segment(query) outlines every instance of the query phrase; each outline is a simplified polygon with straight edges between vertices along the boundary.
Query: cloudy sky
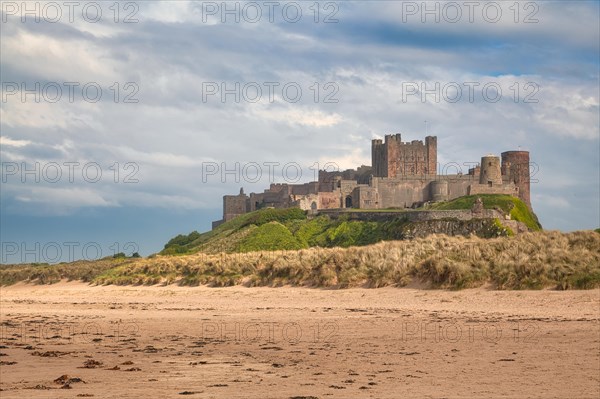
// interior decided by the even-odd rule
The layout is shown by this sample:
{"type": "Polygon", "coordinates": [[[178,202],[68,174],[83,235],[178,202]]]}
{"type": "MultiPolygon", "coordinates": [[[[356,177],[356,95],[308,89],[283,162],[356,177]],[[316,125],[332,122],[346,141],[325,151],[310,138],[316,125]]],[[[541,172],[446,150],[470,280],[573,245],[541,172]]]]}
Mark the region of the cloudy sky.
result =
{"type": "Polygon", "coordinates": [[[567,231],[599,227],[599,3],[595,1],[495,2],[346,1],[340,2],[119,2],[18,2],[2,1],[1,35],[1,234],[3,262],[66,260],[135,249],[144,255],[159,251],[167,240],[175,234],[209,230],[211,221],[220,219],[223,194],[262,190],[271,182],[313,181],[317,167],[344,169],[370,163],[370,139],[401,132],[405,141],[421,139],[427,134],[437,136],[440,171],[450,164],[462,165],[463,171],[486,154],[521,149],[530,151],[533,164],[532,204],[545,228],[567,231]]]}

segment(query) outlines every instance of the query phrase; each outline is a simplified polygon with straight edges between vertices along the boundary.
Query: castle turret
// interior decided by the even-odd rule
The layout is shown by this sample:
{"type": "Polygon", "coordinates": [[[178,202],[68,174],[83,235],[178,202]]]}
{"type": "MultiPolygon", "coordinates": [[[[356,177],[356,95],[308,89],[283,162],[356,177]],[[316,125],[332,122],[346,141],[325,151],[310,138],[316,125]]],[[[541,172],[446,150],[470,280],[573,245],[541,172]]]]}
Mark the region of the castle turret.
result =
{"type": "Polygon", "coordinates": [[[500,158],[491,154],[489,154],[481,158],[480,175],[479,183],[488,185],[493,186],[497,185],[500,186],[502,185],[502,176],[501,171],[500,158]]]}
{"type": "Polygon", "coordinates": [[[444,201],[448,200],[449,196],[448,180],[444,179],[445,180],[435,180],[430,183],[430,190],[431,200],[435,202],[444,201]]]}
{"type": "Polygon", "coordinates": [[[510,182],[515,184],[519,189],[519,198],[532,210],[530,199],[530,171],[529,166],[530,164],[529,151],[508,151],[501,154],[502,160],[502,173],[508,178],[510,182]]]}

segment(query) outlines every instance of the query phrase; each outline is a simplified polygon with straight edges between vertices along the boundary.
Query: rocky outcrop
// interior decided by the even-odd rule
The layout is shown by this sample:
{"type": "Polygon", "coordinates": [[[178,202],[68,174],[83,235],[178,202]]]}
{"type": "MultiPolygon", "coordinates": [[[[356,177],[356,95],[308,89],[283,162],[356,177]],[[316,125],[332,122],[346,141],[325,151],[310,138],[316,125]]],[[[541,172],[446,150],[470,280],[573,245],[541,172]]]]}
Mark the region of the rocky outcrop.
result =
{"type": "Polygon", "coordinates": [[[400,239],[408,239],[427,236],[433,234],[445,234],[451,236],[461,235],[466,236],[473,234],[479,237],[486,238],[511,235],[529,231],[524,223],[512,220],[501,209],[484,209],[480,206],[476,206],[472,210],[425,210],[415,211],[411,210],[403,211],[359,211],[331,210],[319,211],[319,214],[326,215],[335,220],[341,218],[349,220],[390,223],[396,224],[394,236],[400,239]]]}
{"type": "Polygon", "coordinates": [[[473,219],[469,220],[447,219],[441,219],[439,220],[431,220],[419,222],[408,222],[403,226],[401,235],[403,239],[422,238],[434,234],[443,234],[451,236],[466,236],[475,235],[482,238],[489,238],[501,236],[508,236],[523,231],[527,231],[527,227],[520,222],[512,221],[509,227],[504,221],[500,223],[499,219],[473,219]]]}

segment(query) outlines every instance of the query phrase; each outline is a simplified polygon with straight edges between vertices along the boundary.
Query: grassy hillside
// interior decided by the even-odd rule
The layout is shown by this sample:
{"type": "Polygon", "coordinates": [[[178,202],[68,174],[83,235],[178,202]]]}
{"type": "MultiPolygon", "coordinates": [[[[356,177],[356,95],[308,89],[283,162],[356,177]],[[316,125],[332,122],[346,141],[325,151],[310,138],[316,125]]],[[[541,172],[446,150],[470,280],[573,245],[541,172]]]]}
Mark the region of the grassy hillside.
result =
{"type": "MultiPolygon", "coordinates": [[[[517,198],[501,195],[482,195],[485,208],[499,208],[530,227],[533,232],[511,237],[498,220],[459,221],[450,219],[413,223],[406,220],[399,209],[398,216],[385,221],[356,221],[343,216],[333,220],[326,216],[309,218],[299,209],[265,209],[243,215],[202,234],[194,232],[172,238],[160,254],[144,259],[122,258],[54,265],[16,265],[0,267],[0,285],[9,285],[21,280],[45,284],[67,279],[103,284],[171,284],[190,285],[207,284],[218,286],[244,284],[249,286],[286,284],[335,287],[404,285],[417,280],[433,287],[452,288],[473,287],[488,284],[500,289],[545,288],[591,288],[600,286],[600,233],[592,231],[569,233],[543,232],[534,214],[517,198]],[[424,225],[428,234],[436,229],[457,233],[454,237],[433,234],[424,238],[404,240],[424,225]]],[[[468,196],[451,201],[430,205],[427,209],[471,209],[477,196],[468,196]]]]}
{"type": "Polygon", "coordinates": [[[528,209],[527,205],[520,199],[509,195],[489,194],[475,195],[461,197],[450,201],[437,203],[432,204],[428,209],[443,210],[466,209],[471,209],[478,197],[481,197],[485,208],[490,209],[498,208],[511,215],[511,219],[522,222],[532,231],[540,231],[542,227],[538,220],[536,215],[528,209]]]}
{"type": "MultiPolygon", "coordinates": [[[[403,211],[398,209],[398,216],[386,222],[364,221],[352,221],[343,218],[332,220],[325,216],[308,219],[305,213],[299,209],[265,209],[243,215],[221,225],[214,230],[203,234],[193,232],[186,236],[181,235],[170,240],[160,254],[167,255],[193,254],[198,252],[211,253],[223,252],[227,253],[272,250],[304,249],[312,247],[344,247],[368,245],[383,241],[403,239],[409,236],[408,232],[417,224],[407,222],[403,217],[403,211]]],[[[520,199],[505,195],[481,195],[486,209],[499,208],[510,214],[512,219],[525,223],[531,230],[536,231],[542,229],[536,217],[520,199]]],[[[467,231],[475,230],[476,235],[487,238],[510,234],[502,225],[490,222],[482,227],[481,224],[463,227],[467,231]]],[[[470,209],[478,196],[466,196],[452,201],[433,204],[428,209],[450,210],[455,209],[470,209]]]]}
{"type": "Polygon", "coordinates": [[[278,227],[263,227],[268,224],[292,224],[296,221],[305,221],[307,217],[305,212],[297,208],[283,209],[273,209],[269,208],[245,214],[222,224],[212,231],[200,234],[195,231],[186,236],[180,235],[170,240],[159,254],[166,255],[189,254],[201,251],[209,253],[228,252],[246,252],[259,249],[255,247],[260,238],[265,240],[265,250],[286,249],[294,249],[299,248],[295,238],[291,237],[289,233],[278,227]]]}
{"type": "Polygon", "coordinates": [[[239,284],[250,286],[278,286],[286,284],[316,287],[365,287],[404,286],[413,282],[425,283],[427,287],[456,289],[488,285],[497,289],[587,289],[600,287],[600,234],[593,231],[566,233],[547,231],[520,234],[515,237],[486,238],[436,235],[410,240],[382,242],[374,245],[345,248],[314,248],[297,250],[210,254],[200,253],[182,256],[157,256],[145,259],[106,260],[51,266],[22,265],[18,267],[0,267],[0,284],[5,285],[20,281],[29,281],[37,283],[51,283],[63,278],[83,280],[98,284],[165,284],[225,286],[239,284]]]}

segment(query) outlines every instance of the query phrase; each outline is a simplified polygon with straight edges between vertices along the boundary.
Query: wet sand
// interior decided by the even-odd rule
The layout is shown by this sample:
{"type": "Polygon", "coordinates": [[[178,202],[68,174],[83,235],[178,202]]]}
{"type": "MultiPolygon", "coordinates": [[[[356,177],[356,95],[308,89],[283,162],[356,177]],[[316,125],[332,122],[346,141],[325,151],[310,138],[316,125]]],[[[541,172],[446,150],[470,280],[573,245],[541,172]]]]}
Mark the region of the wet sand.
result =
{"type": "Polygon", "coordinates": [[[287,287],[280,288],[138,287],[93,287],[76,281],[46,286],[20,284],[0,288],[0,312],[2,328],[0,339],[0,397],[7,398],[320,398],[600,398],[600,291],[496,291],[481,289],[450,291],[397,288],[330,290],[287,287]]]}

